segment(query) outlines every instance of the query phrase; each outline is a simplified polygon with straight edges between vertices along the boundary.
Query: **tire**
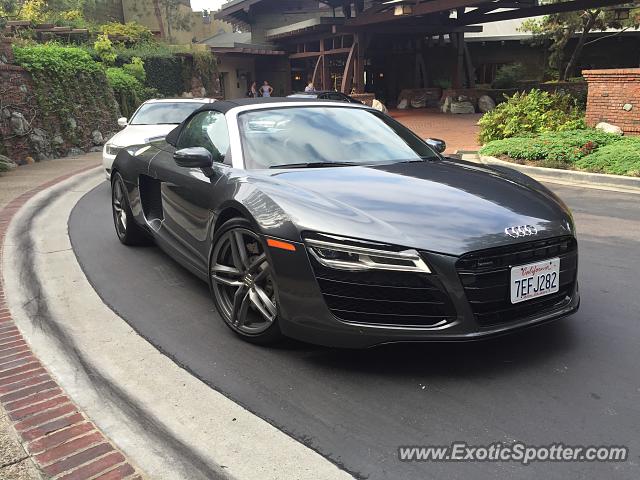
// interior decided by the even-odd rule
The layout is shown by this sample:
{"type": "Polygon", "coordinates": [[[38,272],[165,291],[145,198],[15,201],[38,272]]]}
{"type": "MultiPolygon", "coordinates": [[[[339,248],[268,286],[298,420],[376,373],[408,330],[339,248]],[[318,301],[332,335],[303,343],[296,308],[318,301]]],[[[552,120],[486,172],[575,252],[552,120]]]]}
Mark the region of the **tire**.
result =
{"type": "Polygon", "coordinates": [[[149,235],[136,221],[131,210],[124,181],[119,173],[113,173],[111,181],[112,189],[112,212],[116,233],[121,243],[128,246],[147,245],[151,243],[151,239],[149,235]]]}
{"type": "Polygon", "coordinates": [[[231,219],[222,225],[215,234],[209,262],[209,274],[211,294],[218,312],[228,327],[243,339],[252,343],[264,345],[278,343],[283,337],[278,323],[279,311],[277,304],[277,286],[266,252],[266,245],[246,219],[231,219]]]}

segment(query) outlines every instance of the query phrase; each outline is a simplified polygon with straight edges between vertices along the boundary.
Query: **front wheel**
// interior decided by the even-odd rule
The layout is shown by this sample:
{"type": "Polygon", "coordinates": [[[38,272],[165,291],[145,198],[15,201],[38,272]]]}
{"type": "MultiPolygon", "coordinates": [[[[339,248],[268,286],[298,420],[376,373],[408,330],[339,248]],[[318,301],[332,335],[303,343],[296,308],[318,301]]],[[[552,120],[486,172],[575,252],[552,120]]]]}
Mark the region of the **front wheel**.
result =
{"type": "Polygon", "coordinates": [[[120,242],[126,245],[143,245],[151,243],[151,239],[145,230],[136,223],[130,207],[124,181],[119,173],[115,173],[112,177],[112,211],[115,229],[120,242]]]}
{"type": "Polygon", "coordinates": [[[278,323],[278,308],[276,298],[276,282],[266,252],[266,248],[259,235],[254,232],[249,222],[243,219],[234,219],[225,223],[215,236],[210,263],[210,273],[212,296],[218,311],[227,325],[245,340],[261,344],[270,344],[280,340],[282,336],[278,323]]]}

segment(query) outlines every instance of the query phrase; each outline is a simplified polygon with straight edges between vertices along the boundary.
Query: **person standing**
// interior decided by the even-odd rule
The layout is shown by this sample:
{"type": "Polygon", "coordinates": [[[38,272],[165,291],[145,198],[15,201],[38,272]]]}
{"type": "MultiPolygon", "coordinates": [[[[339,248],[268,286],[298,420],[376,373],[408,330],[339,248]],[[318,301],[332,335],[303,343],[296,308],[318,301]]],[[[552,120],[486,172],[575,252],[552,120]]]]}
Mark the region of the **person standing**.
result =
{"type": "Polygon", "coordinates": [[[263,97],[271,97],[273,92],[273,88],[269,83],[269,82],[265,80],[264,83],[260,89],[260,91],[263,97]]]}
{"type": "Polygon", "coordinates": [[[257,83],[254,81],[251,85],[249,92],[249,97],[252,98],[257,98],[258,94],[257,87],[257,83]]]}

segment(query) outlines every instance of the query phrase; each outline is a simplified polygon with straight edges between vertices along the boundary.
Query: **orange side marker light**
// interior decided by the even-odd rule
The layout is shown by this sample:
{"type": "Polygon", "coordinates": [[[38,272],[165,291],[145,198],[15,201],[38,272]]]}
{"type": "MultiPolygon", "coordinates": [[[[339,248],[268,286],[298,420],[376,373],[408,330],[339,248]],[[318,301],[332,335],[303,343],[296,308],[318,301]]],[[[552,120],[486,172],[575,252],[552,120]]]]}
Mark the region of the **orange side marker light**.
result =
{"type": "Polygon", "coordinates": [[[295,251],[296,249],[295,245],[275,239],[269,238],[267,240],[267,245],[271,247],[285,250],[290,251],[295,251]]]}

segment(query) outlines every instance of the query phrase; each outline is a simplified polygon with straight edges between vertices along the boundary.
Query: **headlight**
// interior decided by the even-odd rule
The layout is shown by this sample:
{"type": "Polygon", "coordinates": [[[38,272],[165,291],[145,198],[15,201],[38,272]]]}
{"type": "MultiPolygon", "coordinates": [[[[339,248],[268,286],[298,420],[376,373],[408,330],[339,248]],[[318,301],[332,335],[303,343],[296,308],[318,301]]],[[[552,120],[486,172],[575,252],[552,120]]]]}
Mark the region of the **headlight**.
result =
{"type": "Polygon", "coordinates": [[[123,147],[112,145],[114,144],[106,144],[105,148],[107,156],[108,155],[116,155],[121,151],[123,147]]]}
{"type": "Polygon", "coordinates": [[[410,249],[398,252],[368,248],[313,239],[306,239],[306,244],[309,252],[321,265],[331,268],[354,271],[371,270],[384,270],[431,273],[429,267],[422,259],[416,250],[410,249]]]}

